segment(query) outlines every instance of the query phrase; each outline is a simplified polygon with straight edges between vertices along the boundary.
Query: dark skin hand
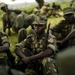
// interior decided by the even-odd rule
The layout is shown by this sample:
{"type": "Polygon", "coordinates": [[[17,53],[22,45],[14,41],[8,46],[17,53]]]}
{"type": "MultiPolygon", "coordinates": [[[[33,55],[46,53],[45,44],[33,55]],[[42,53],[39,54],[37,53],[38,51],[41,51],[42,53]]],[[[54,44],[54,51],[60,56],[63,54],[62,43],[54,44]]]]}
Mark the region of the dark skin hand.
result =
{"type": "Polygon", "coordinates": [[[35,55],[27,57],[24,55],[21,49],[22,48],[17,47],[16,50],[17,56],[18,54],[20,58],[21,56],[22,61],[25,63],[29,63],[29,62],[37,59],[41,59],[42,58],[53,54],[53,51],[51,49],[47,49],[35,55]]]}
{"type": "Polygon", "coordinates": [[[75,36],[75,29],[72,29],[72,30],[63,40],[59,41],[57,41],[57,44],[60,45],[64,43],[72,38],[74,38],[75,36]]]}
{"type": "Polygon", "coordinates": [[[10,44],[6,43],[4,44],[2,45],[4,46],[0,46],[0,52],[3,52],[9,49],[9,45],[10,44]]]}
{"type": "MultiPolygon", "coordinates": [[[[43,58],[49,56],[53,54],[53,50],[49,48],[44,50],[41,50],[43,51],[39,53],[34,55],[30,56],[27,57],[23,54],[22,49],[21,47],[16,47],[15,52],[21,59],[24,63],[29,63],[29,62],[34,60],[43,58]]],[[[46,26],[42,24],[34,24],[34,29],[37,35],[38,35],[38,40],[37,38],[38,42],[41,38],[39,37],[42,37],[43,33],[44,34],[46,26]]]]}

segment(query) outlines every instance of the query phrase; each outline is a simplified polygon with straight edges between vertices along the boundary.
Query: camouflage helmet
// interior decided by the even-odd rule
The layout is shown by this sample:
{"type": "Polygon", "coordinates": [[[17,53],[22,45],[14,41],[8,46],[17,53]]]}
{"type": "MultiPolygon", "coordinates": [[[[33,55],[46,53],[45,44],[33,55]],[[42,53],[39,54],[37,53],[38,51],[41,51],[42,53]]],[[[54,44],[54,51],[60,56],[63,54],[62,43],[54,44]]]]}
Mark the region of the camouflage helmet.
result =
{"type": "Polygon", "coordinates": [[[63,9],[63,15],[71,14],[75,12],[74,11],[73,8],[69,7],[67,7],[63,9]]]}
{"type": "Polygon", "coordinates": [[[3,2],[1,2],[0,5],[0,9],[6,6],[8,5],[3,2]]]}
{"type": "Polygon", "coordinates": [[[58,69],[59,75],[75,75],[75,47],[71,47],[67,49],[66,49],[61,52],[57,54],[56,59],[58,65],[58,69]]]}
{"type": "Polygon", "coordinates": [[[43,16],[41,16],[43,17],[39,16],[34,20],[33,25],[37,24],[41,25],[39,24],[46,25],[47,21],[47,18],[43,16]]]}

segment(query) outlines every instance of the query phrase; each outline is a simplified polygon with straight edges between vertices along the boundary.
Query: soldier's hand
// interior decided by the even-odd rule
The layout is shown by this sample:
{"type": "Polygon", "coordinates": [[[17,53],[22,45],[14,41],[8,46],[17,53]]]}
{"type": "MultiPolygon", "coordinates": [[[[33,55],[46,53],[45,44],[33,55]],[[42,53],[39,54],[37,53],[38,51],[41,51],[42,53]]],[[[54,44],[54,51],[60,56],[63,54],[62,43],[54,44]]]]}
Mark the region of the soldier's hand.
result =
{"type": "Polygon", "coordinates": [[[22,61],[25,63],[29,63],[30,62],[29,57],[25,57],[27,56],[23,57],[22,61]]]}

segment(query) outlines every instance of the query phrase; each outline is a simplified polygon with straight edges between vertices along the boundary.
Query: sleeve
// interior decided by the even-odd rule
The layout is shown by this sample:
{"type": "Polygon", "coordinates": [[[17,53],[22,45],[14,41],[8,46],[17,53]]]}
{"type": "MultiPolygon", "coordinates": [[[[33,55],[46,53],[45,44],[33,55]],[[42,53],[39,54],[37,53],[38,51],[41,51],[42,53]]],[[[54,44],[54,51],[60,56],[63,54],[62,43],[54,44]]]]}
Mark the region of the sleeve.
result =
{"type": "Polygon", "coordinates": [[[3,44],[8,43],[10,47],[10,44],[8,40],[8,37],[7,36],[3,36],[1,37],[2,41],[2,45],[5,45],[3,44]]]}
{"type": "Polygon", "coordinates": [[[26,39],[23,40],[23,41],[17,44],[16,43],[16,47],[24,48],[24,47],[26,43],[26,39]]]}
{"type": "Polygon", "coordinates": [[[27,39],[25,39],[21,42],[15,45],[17,46],[15,47],[19,46],[18,47],[22,48],[26,47],[24,48],[30,48],[31,47],[31,43],[32,45],[34,40],[35,40],[35,36],[33,35],[29,35],[25,38],[27,39]]]}
{"type": "Polygon", "coordinates": [[[56,37],[54,35],[50,35],[49,40],[48,38],[48,43],[47,48],[48,48],[52,49],[54,53],[56,52],[57,48],[56,41],[56,37]]]}

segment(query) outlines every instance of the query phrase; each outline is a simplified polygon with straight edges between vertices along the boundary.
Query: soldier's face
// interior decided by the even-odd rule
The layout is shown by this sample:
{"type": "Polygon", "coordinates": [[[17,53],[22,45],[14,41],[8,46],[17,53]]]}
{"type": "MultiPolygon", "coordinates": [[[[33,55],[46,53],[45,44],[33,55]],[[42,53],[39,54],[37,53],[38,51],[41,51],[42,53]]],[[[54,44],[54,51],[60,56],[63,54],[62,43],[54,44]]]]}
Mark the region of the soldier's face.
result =
{"type": "Polygon", "coordinates": [[[36,34],[40,35],[44,33],[45,31],[45,25],[41,24],[36,24],[34,25],[34,29],[36,33],[36,34]]]}
{"type": "Polygon", "coordinates": [[[63,17],[68,21],[72,21],[74,17],[74,14],[68,14],[63,17]]]}

